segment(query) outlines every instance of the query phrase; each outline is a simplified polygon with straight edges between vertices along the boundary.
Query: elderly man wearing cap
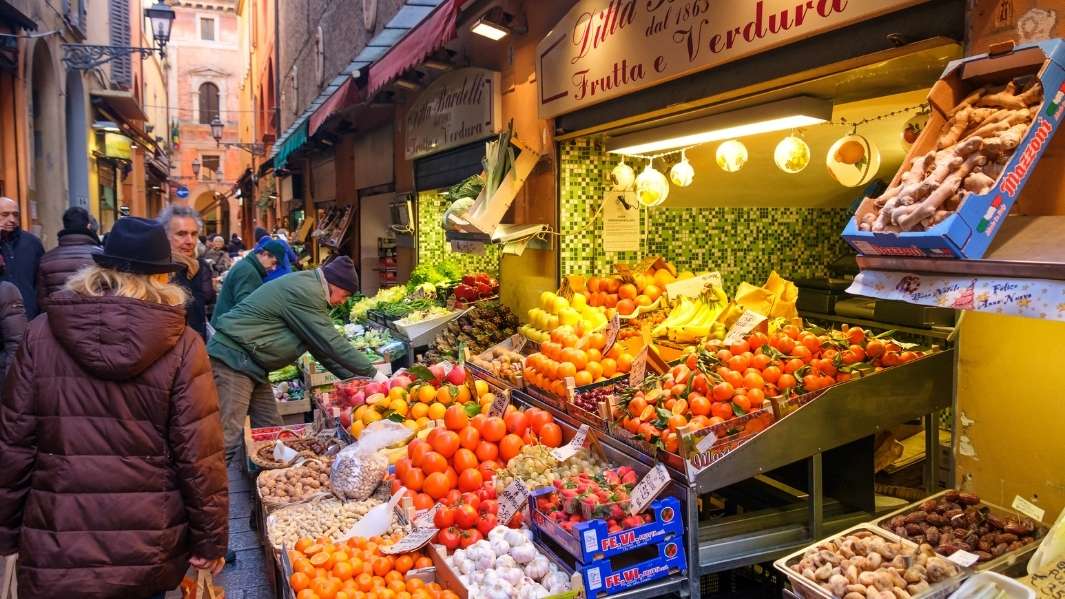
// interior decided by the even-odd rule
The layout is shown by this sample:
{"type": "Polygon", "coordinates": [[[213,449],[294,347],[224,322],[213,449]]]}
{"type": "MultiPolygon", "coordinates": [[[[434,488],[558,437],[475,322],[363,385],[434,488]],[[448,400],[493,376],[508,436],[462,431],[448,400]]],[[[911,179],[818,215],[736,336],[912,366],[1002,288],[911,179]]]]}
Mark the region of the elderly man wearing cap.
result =
{"type": "Polygon", "coordinates": [[[221,317],[263,284],[267,274],[275,269],[286,260],[285,248],[278,242],[272,240],[267,242],[258,250],[250,253],[234,265],[226,275],[216,303],[211,321],[211,326],[216,328],[221,317]]]}
{"type": "Polygon", "coordinates": [[[377,372],[370,360],[362,353],[354,349],[336,330],[330,318],[330,308],[347,300],[358,288],[357,274],[350,258],[342,256],[315,270],[297,272],[261,286],[213,322],[216,332],[207,345],[221,404],[227,459],[232,461],[240,450],[244,418],[250,414],[253,427],[279,425],[281,421],[267,376],[269,372],[293,363],[307,350],[332,373],[343,380],[357,376],[375,376],[377,372]]]}

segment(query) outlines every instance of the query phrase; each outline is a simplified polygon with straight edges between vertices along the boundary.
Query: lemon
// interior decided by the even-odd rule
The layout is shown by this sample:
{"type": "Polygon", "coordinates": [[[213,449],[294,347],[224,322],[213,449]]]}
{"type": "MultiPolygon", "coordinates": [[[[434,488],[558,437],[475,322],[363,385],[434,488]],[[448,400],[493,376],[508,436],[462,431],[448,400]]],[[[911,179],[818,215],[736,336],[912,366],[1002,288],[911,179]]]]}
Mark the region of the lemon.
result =
{"type": "Polygon", "coordinates": [[[353,416],[353,420],[362,420],[363,415],[367,412],[369,408],[364,404],[355,409],[353,416]]]}
{"type": "Polygon", "coordinates": [[[389,407],[393,412],[398,414],[402,416],[407,416],[409,407],[407,402],[401,398],[396,398],[389,403],[389,407]]]}
{"type": "Polygon", "coordinates": [[[407,398],[407,391],[401,387],[393,387],[388,394],[388,398],[391,400],[398,400],[407,398]]]}
{"type": "Polygon", "coordinates": [[[424,403],[417,403],[410,407],[410,417],[417,419],[424,417],[428,414],[429,410],[429,405],[424,403]]]}
{"type": "Polygon", "coordinates": [[[378,412],[374,410],[366,410],[362,416],[361,421],[365,424],[370,424],[381,419],[382,415],[378,412]]]}
{"type": "Polygon", "coordinates": [[[478,378],[475,382],[475,386],[478,398],[482,397],[489,392],[489,388],[487,382],[478,378]]]}
{"type": "Polygon", "coordinates": [[[434,420],[442,419],[444,417],[446,410],[446,406],[439,402],[435,402],[429,406],[428,415],[427,413],[429,419],[434,420]]]}

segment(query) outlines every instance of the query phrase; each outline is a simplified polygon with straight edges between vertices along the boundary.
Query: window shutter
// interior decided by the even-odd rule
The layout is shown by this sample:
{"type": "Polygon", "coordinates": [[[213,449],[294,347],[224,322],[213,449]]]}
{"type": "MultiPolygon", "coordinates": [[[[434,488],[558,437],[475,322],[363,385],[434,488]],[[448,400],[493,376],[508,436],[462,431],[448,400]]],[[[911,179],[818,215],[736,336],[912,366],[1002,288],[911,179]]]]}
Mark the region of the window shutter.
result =
{"type": "MultiPolygon", "coordinates": [[[[130,0],[110,0],[110,45],[129,47],[131,43],[130,18],[130,0]]],[[[111,76],[112,84],[128,89],[132,84],[132,69],[131,56],[126,55],[115,58],[111,63],[111,76]]]]}

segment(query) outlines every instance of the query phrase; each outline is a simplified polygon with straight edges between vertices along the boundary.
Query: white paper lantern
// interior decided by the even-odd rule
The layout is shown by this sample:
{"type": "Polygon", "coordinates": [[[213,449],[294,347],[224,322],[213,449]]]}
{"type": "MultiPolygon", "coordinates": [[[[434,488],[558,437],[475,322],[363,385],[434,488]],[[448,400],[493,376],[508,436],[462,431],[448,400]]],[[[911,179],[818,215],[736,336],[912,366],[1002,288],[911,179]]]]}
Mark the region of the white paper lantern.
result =
{"type": "Polygon", "coordinates": [[[774,161],[778,168],[786,173],[793,174],[800,172],[808,166],[811,158],[811,151],[809,145],[800,137],[796,135],[789,135],[781,140],[774,149],[774,161]]]}
{"type": "Polygon", "coordinates": [[[643,205],[649,207],[656,206],[664,202],[669,193],[669,185],[665,175],[658,171],[649,163],[636,179],[635,183],[638,202],[643,205]]]}
{"type": "Polygon", "coordinates": [[[744,166],[749,157],[748,151],[744,144],[737,140],[729,140],[718,146],[715,156],[717,165],[723,170],[727,172],[737,172],[744,166]]]}
{"type": "Polygon", "coordinates": [[[920,113],[912,117],[906,121],[900,134],[902,148],[908,151],[916,140],[927,124],[930,114],[928,113],[920,113]]]}
{"type": "Polygon", "coordinates": [[[694,176],[694,170],[687,158],[685,152],[681,151],[681,161],[676,164],[671,168],[669,177],[671,182],[678,187],[687,187],[693,182],[694,176]]]}
{"type": "Polygon", "coordinates": [[[829,149],[826,158],[826,165],[831,175],[842,185],[846,187],[859,187],[865,185],[875,177],[881,164],[881,156],[878,148],[862,135],[852,134],[840,138],[829,149]]]}
{"type": "Polygon", "coordinates": [[[613,187],[614,191],[626,191],[631,190],[635,180],[635,174],[632,168],[624,162],[624,157],[614,168],[611,173],[611,177],[613,181],[613,187]]]}

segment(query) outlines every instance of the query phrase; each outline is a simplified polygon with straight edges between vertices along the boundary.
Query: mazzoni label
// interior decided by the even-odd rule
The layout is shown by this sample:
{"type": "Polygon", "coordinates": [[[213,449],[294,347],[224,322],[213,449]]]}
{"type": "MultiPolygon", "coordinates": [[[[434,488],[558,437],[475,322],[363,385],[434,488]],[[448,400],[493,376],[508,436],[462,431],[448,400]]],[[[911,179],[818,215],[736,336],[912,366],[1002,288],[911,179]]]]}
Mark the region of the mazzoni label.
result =
{"type": "Polygon", "coordinates": [[[1053,124],[1044,118],[1038,117],[1031,141],[1025,148],[1016,166],[1010,171],[1004,175],[1000,187],[1010,198],[1015,198],[1023,182],[1027,177],[1032,166],[1037,159],[1053,132],[1053,124]]]}

